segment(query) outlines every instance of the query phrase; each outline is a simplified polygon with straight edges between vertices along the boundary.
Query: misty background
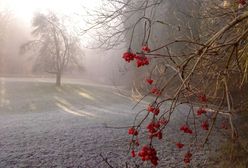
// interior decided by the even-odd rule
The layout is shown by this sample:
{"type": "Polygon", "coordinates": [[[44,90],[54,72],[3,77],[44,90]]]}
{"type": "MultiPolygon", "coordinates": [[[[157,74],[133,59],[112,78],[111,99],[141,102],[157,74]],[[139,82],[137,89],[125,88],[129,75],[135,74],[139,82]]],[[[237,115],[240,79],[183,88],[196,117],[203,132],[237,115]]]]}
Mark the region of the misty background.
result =
{"type": "MultiPolygon", "coordinates": [[[[64,77],[89,79],[98,82],[108,84],[131,86],[134,82],[139,82],[145,77],[150,75],[149,70],[136,69],[134,64],[126,64],[121,58],[123,53],[127,50],[131,37],[132,30],[135,20],[143,15],[142,11],[136,10],[143,1],[135,1],[131,6],[127,6],[120,14],[115,14],[109,19],[105,20],[101,15],[107,17],[112,15],[111,13],[117,7],[107,1],[101,0],[85,1],[87,0],[62,1],[37,1],[25,0],[21,1],[15,0],[7,0],[9,1],[0,0],[1,19],[1,27],[0,72],[1,76],[22,76],[29,77],[33,76],[42,77],[52,77],[53,75],[41,71],[37,72],[33,71],[37,53],[33,52],[29,52],[24,54],[20,54],[20,47],[25,43],[33,39],[31,34],[32,30],[32,19],[36,13],[43,13],[52,12],[62,20],[64,25],[76,36],[81,40],[81,45],[83,52],[81,56],[80,64],[82,64],[82,68],[78,69],[71,67],[66,69],[63,73],[64,77]],[[129,10],[134,12],[125,12],[129,10]]],[[[188,18],[184,15],[174,14],[183,12],[192,14],[193,10],[199,7],[194,6],[192,2],[188,1],[183,2],[173,1],[163,1],[157,8],[155,12],[150,12],[153,16],[147,15],[155,20],[163,21],[170,26],[163,24],[155,24],[151,32],[151,40],[152,44],[148,44],[151,48],[155,48],[167,41],[171,41],[184,36],[185,37],[191,33],[197,35],[197,32],[188,32],[188,30],[177,30],[184,25],[189,25],[194,28],[197,28],[195,20],[188,18]]],[[[135,51],[139,51],[142,44],[142,38],[144,22],[136,24],[132,47],[135,51]]],[[[184,46],[174,46],[175,52],[181,52],[184,46]]],[[[148,7],[147,14],[154,9],[148,7]]],[[[167,51],[161,50],[162,54],[167,51]]]]}
{"type": "Polygon", "coordinates": [[[125,45],[123,44],[112,50],[98,49],[96,47],[97,39],[93,39],[92,34],[82,34],[84,27],[86,28],[87,22],[91,17],[85,13],[93,10],[91,9],[101,5],[101,1],[84,2],[80,1],[60,2],[55,3],[47,1],[11,1],[0,1],[1,19],[1,33],[0,64],[0,75],[3,77],[51,77],[54,75],[44,72],[34,72],[34,65],[37,53],[31,51],[22,55],[20,52],[20,47],[28,41],[33,39],[31,34],[32,30],[32,20],[35,14],[39,12],[44,13],[51,11],[64,20],[66,26],[81,39],[83,53],[81,55],[81,60],[82,68],[78,69],[72,67],[65,70],[63,76],[67,78],[79,78],[87,79],[106,84],[124,85],[123,82],[128,83],[126,79],[128,75],[127,74],[125,64],[121,58],[122,54],[125,50],[125,45]],[[43,7],[38,5],[43,4],[43,7]]]}

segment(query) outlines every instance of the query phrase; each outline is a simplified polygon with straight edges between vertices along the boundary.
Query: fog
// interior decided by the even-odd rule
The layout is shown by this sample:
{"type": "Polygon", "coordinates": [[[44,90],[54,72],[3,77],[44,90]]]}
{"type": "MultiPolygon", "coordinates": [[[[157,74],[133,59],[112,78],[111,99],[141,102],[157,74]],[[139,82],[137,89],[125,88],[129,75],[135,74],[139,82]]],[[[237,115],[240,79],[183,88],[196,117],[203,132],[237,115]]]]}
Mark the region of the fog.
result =
{"type": "MultiPolygon", "coordinates": [[[[114,11],[117,6],[112,7],[103,0],[94,0],[88,1],[84,0],[62,1],[53,1],[45,0],[41,1],[23,0],[24,1],[12,0],[4,1],[2,0],[0,4],[1,13],[1,17],[7,19],[1,19],[0,27],[2,36],[1,37],[1,68],[0,70],[1,76],[31,76],[54,77],[51,74],[43,71],[33,71],[36,66],[37,58],[37,53],[31,51],[24,54],[20,54],[20,48],[23,44],[35,39],[30,33],[35,29],[32,26],[32,20],[37,13],[47,13],[52,12],[58,17],[69,33],[80,40],[82,51],[80,58],[77,62],[83,65],[78,69],[74,66],[70,66],[63,70],[63,77],[70,78],[80,78],[87,79],[106,84],[121,85],[131,86],[133,78],[138,82],[147,75],[148,70],[139,69],[135,69],[135,64],[126,64],[121,57],[123,53],[127,50],[132,32],[130,28],[134,25],[134,21],[138,18],[142,16],[142,12],[130,13],[113,16],[112,21],[104,20],[104,17],[111,16],[111,10],[114,11]],[[125,29],[128,30],[124,35],[119,35],[117,31],[121,32],[125,29]]],[[[180,37],[185,36],[190,33],[183,30],[178,31],[179,28],[162,26],[158,24],[153,26],[151,34],[151,42],[150,47],[155,48],[166,41],[170,41],[176,38],[175,34],[180,37]],[[161,35],[165,38],[160,38],[161,35]]],[[[173,9],[180,8],[178,10],[188,12],[184,9],[185,3],[179,3],[172,1],[164,1],[152,17],[176,25],[187,24],[183,22],[184,18],[180,16],[175,16],[167,13],[173,13],[168,6],[173,6],[173,9]],[[159,10],[161,8],[169,11],[159,10]],[[180,22],[176,21],[179,17],[180,22]]],[[[142,34],[144,23],[141,22],[136,25],[132,47],[135,51],[139,51],[142,41],[142,34]]],[[[179,51],[180,46],[174,46],[175,52],[179,51]]],[[[143,1],[137,1],[137,5],[143,1]]]]}
{"type": "Polygon", "coordinates": [[[102,4],[101,1],[94,0],[90,2],[88,1],[65,1],[61,2],[53,1],[31,1],[27,0],[21,1],[15,0],[1,1],[1,17],[7,20],[1,20],[1,31],[3,35],[1,38],[1,50],[0,75],[3,77],[52,77],[54,76],[44,71],[34,72],[34,69],[37,53],[31,51],[21,55],[20,48],[26,42],[35,39],[31,34],[33,29],[32,24],[32,20],[35,14],[39,12],[44,13],[53,11],[58,16],[63,19],[63,21],[70,31],[80,38],[82,45],[81,45],[83,52],[81,56],[82,69],[72,68],[67,68],[63,73],[63,77],[68,78],[78,78],[87,79],[106,84],[117,85],[122,85],[131,84],[125,79],[129,78],[127,66],[121,58],[122,54],[125,50],[125,43],[122,44],[113,49],[107,50],[103,49],[99,49],[95,47],[98,42],[96,39],[92,38],[92,34],[88,35],[89,34],[80,35],[83,29],[90,25],[85,22],[91,18],[85,13],[102,4]]]}
{"type": "Polygon", "coordinates": [[[31,73],[31,69],[30,59],[26,56],[20,56],[19,53],[19,49],[22,43],[26,42],[30,37],[28,27],[24,25],[21,21],[15,18],[11,18],[8,22],[8,24],[5,29],[3,38],[1,42],[1,69],[0,71],[2,76],[8,75],[12,75],[27,74],[31,73]]]}

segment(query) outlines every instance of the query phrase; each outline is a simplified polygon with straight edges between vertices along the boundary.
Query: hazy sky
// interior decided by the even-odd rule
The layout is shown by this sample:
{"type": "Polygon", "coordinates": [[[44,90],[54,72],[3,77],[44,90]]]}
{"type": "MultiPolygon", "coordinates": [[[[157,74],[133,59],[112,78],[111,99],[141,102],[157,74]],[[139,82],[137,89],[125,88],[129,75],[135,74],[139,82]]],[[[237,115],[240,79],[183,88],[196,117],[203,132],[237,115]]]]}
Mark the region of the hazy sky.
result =
{"type": "Polygon", "coordinates": [[[68,15],[74,14],[77,13],[83,13],[82,5],[83,6],[90,9],[96,8],[95,7],[100,4],[101,0],[0,0],[0,6],[3,8],[7,8],[13,14],[20,19],[26,22],[29,22],[35,12],[40,11],[50,10],[68,15]]]}

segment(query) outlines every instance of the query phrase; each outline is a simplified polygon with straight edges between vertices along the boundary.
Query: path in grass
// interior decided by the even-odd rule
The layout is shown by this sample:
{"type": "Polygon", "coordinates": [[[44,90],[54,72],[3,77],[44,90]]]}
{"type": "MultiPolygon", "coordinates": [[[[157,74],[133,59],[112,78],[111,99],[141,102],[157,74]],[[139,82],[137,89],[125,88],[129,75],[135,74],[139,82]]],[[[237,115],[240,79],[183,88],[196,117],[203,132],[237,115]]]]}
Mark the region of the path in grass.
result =
{"type": "MultiPolygon", "coordinates": [[[[125,162],[131,159],[128,153],[128,144],[129,138],[127,134],[127,129],[111,128],[107,126],[114,126],[114,127],[131,125],[135,114],[141,109],[145,102],[133,110],[131,108],[134,103],[129,98],[119,95],[117,90],[111,87],[98,85],[82,84],[64,84],[61,88],[57,88],[47,80],[39,79],[7,79],[1,78],[0,83],[0,166],[5,168],[12,167],[65,167],[106,168],[106,163],[102,161],[100,154],[106,156],[114,167],[124,167],[125,162]]],[[[182,156],[185,151],[181,152],[176,149],[173,142],[166,142],[163,140],[164,143],[156,144],[159,151],[159,155],[161,159],[159,167],[169,166],[174,167],[182,166],[182,156]]],[[[167,130],[165,139],[172,139],[177,131],[174,125],[178,122],[182,122],[184,117],[174,117],[171,128],[167,130]]],[[[202,163],[206,158],[204,152],[199,152],[194,156],[195,164],[202,163]]]]}

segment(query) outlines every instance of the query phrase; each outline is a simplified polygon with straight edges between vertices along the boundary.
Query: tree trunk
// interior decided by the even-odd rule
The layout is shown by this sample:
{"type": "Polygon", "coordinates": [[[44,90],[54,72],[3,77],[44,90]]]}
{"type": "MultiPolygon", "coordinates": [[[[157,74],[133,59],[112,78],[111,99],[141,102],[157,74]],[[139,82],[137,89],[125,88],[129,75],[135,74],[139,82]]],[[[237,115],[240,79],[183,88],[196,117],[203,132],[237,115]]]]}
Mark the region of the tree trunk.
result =
{"type": "Polygon", "coordinates": [[[56,86],[61,86],[61,72],[57,72],[59,73],[56,73],[56,86]]]}

